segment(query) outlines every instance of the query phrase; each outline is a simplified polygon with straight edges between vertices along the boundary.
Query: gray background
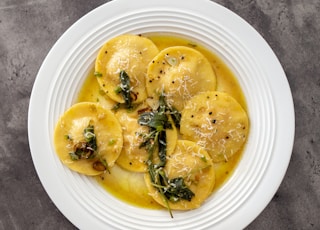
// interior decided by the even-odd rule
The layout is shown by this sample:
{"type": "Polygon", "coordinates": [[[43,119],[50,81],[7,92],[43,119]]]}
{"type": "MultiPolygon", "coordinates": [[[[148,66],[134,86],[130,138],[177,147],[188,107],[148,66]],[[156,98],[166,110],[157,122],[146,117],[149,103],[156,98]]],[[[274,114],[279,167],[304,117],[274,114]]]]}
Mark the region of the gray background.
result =
{"type": "MultiPolygon", "coordinates": [[[[27,114],[30,95],[37,72],[48,51],[65,30],[83,15],[107,1],[99,0],[0,0],[0,136],[0,229],[76,229],[73,225],[62,215],[48,197],[39,180],[33,165],[28,144],[27,129],[27,114]]],[[[266,208],[246,229],[252,230],[257,229],[320,229],[320,155],[320,133],[319,129],[320,119],[320,69],[319,65],[320,49],[320,0],[218,0],[217,2],[232,10],[251,24],[268,42],[278,57],[285,71],[292,90],[295,107],[296,125],[296,136],[291,161],[285,177],[279,189],[272,200],[266,208]]]]}

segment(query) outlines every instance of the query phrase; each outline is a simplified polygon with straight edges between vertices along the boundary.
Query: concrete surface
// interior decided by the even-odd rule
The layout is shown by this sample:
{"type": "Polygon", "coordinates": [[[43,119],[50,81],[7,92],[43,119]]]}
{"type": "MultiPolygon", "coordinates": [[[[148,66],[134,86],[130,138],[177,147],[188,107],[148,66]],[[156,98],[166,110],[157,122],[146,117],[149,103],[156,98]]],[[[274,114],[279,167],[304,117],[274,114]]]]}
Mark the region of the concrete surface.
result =
{"type": "MultiPolygon", "coordinates": [[[[39,180],[33,165],[28,144],[27,129],[27,113],[30,94],[37,72],[44,58],[51,47],[66,29],[79,18],[88,12],[107,1],[99,0],[0,0],[0,121],[0,229],[76,229],[73,225],[62,215],[48,197],[39,180]]],[[[278,191],[268,206],[247,228],[248,230],[291,229],[320,229],[320,122],[320,0],[219,0],[216,1],[237,13],[257,29],[272,47],[283,66],[292,90],[295,105],[296,125],[296,134],[292,157],[287,173],[278,191]]]]}

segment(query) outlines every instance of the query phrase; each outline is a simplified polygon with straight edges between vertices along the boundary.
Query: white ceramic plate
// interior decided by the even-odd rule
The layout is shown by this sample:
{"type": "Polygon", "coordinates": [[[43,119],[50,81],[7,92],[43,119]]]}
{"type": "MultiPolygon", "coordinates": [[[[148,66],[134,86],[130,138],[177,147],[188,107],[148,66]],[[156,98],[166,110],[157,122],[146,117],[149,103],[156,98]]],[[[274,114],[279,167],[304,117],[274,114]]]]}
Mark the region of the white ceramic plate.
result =
{"type": "Polygon", "coordinates": [[[35,82],[30,101],[28,126],[30,147],[34,164],[42,184],[52,200],[65,216],[75,225],[81,229],[173,229],[241,229],[248,225],[264,209],[279,187],[288,165],[292,150],[294,134],[294,112],[292,98],[289,86],[282,68],[273,52],[264,40],[254,29],[238,16],[218,4],[205,0],[165,0],[157,1],[143,0],[139,1],[117,0],[97,8],[82,18],[63,34],[48,54],[41,67],[35,82]],[[63,166],[55,154],[52,141],[54,126],[60,115],[75,102],[78,92],[94,62],[98,50],[104,42],[113,37],[125,33],[151,33],[153,32],[169,33],[185,37],[200,43],[219,55],[235,73],[246,97],[251,125],[250,134],[243,158],[231,178],[199,209],[186,212],[174,212],[174,219],[169,218],[167,211],[151,210],[131,206],[115,198],[98,185],[96,181],[73,172],[63,166]]]}

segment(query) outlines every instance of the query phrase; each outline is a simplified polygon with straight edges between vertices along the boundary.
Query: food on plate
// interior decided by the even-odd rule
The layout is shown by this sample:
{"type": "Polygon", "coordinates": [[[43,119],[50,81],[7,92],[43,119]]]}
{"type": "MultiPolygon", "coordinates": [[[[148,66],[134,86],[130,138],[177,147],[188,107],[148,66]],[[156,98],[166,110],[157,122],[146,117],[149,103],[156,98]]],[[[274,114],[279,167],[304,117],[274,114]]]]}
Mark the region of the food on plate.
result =
{"type": "Polygon", "coordinates": [[[123,200],[135,205],[151,208],[167,207],[172,217],[172,210],[188,210],[198,208],[230,176],[241,156],[249,131],[249,119],[246,110],[244,97],[240,87],[230,70],[219,58],[199,45],[185,39],[164,35],[156,35],[148,37],[127,34],[112,38],[103,45],[97,56],[94,67],[80,90],[77,102],[63,114],[57,123],[54,135],[54,141],[56,152],[62,163],[76,172],[95,177],[106,190],[123,200]]]}
{"type": "Polygon", "coordinates": [[[151,196],[160,204],[174,210],[186,210],[198,208],[208,197],[212,192],[215,182],[215,173],[212,160],[209,154],[202,148],[194,142],[183,140],[178,140],[174,152],[167,156],[167,161],[165,165],[162,169],[155,169],[153,174],[145,173],[145,180],[151,196]]]}
{"type": "Polygon", "coordinates": [[[237,101],[227,93],[215,91],[201,92],[188,101],[182,112],[181,121],[181,127],[180,131],[184,139],[195,141],[200,146],[209,152],[214,162],[227,161],[242,148],[247,138],[249,126],[248,128],[249,121],[247,114],[237,101]]]}
{"type": "Polygon", "coordinates": [[[122,130],[120,125],[114,114],[109,110],[105,109],[96,103],[86,102],[82,102],[74,105],[65,112],[60,118],[56,125],[54,135],[54,142],[56,152],[63,164],[75,171],[83,174],[92,176],[101,174],[109,168],[113,166],[121,151],[123,143],[122,130]]]}
{"type": "Polygon", "coordinates": [[[192,48],[184,46],[173,46],[162,50],[154,57],[148,68],[146,80],[146,84],[148,96],[156,99],[161,92],[165,92],[167,98],[167,102],[173,107],[180,111],[183,109],[185,103],[195,95],[200,92],[212,90],[216,90],[216,77],[211,65],[205,56],[198,51],[192,48]]]}
{"type": "Polygon", "coordinates": [[[104,90],[107,96],[119,103],[124,103],[127,99],[127,106],[131,106],[131,103],[137,103],[141,102],[147,98],[145,86],[145,79],[147,72],[147,68],[149,63],[158,52],[158,49],[150,39],[141,36],[125,34],[127,35],[121,35],[111,39],[105,43],[99,52],[95,62],[95,74],[102,90],[104,90]],[[122,94],[126,92],[128,94],[125,99],[122,94]],[[119,76],[120,72],[123,75],[119,76]],[[127,76],[130,78],[126,80],[127,76]],[[129,81],[130,85],[127,84],[129,81]]]}
{"type": "MultiPolygon", "coordinates": [[[[145,148],[141,148],[144,140],[143,136],[148,132],[148,127],[140,125],[138,121],[140,115],[150,111],[150,107],[142,106],[134,111],[120,110],[116,112],[116,116],[118,119],[122,127],[124,140],[122,152],[117,160],[117,164],[123,168],[130,171],[139,172],[147,172],[147,161],[149,156],[148,152],[145,148]]],[[[169,153],[173,152],[177,138],[177,131],[174,125],[172,125],[172,128],[166,130],[166,135],[168,140],[167,147],[167,152],[169,153]]]]}
{"type": "Polygon", "coordinates": [[[140,172],[145,172],[147,168],[146,163],[145,163],[148,157],[148,154],[146,150],[140,147],[142,142],[142,138],[139,133],[147,132],[147,128],[140,125],[137,123],[138,116],[137,112],[133,113],[128,113],[122,110],[116,113],[116,116],[120,123],[123,131],[123,147],[120,155],[117,160],[117,164],[126,170],[140,172]]]}

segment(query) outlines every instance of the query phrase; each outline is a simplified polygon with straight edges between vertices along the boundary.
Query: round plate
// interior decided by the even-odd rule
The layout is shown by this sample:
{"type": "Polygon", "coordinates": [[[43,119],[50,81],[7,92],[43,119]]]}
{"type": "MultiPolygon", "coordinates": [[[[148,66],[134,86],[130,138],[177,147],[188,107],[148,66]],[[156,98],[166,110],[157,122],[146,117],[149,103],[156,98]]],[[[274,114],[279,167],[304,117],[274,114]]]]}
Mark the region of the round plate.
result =
{"type": "Polygon", "coordinates": [[[68,29],[53,47],[42,64],[35,82],[30,101],[28,123],[30,147],[35,168],[45,189],[55,204],[68,219],[80,229],[193,229],[241,229],[248,225],[266,206],[280,185],[288,165],[292,150],[294,135],[294,113],[292,97],[288,83],[281,65],[270,48],[260,35],[248,24],[235,14],[223,7],[207,0],[165,0],[157,1],[143,0],[133,2],[129,0],[117,0],[105,4],[86,15],[68,29]],[[231,178],[198,209],[184,212],[174,212],[174,219],[170,218],[166,210],[151,210],[131,206],[115,198],[98,185],[94,179],[75,173],[63,166],[54,151],[53,142],[53,129],[60,115],[76,101],[77,94],[93,64],[99,48],[109,39],[124,33],[142,34],[151,33],[166,33],[184,37],[201,44],[216,53],[225,61],[235,74],[244,92],[247,102],[251,128],[244,155],[231,178]]]}

